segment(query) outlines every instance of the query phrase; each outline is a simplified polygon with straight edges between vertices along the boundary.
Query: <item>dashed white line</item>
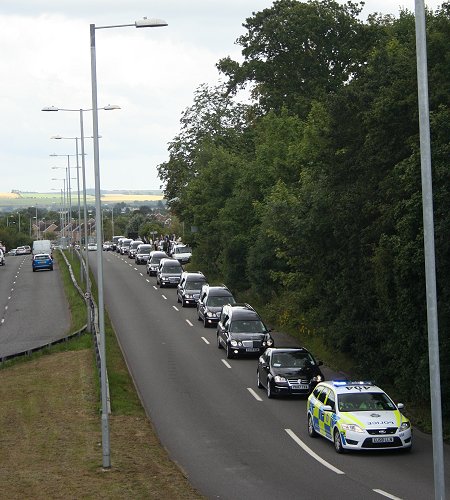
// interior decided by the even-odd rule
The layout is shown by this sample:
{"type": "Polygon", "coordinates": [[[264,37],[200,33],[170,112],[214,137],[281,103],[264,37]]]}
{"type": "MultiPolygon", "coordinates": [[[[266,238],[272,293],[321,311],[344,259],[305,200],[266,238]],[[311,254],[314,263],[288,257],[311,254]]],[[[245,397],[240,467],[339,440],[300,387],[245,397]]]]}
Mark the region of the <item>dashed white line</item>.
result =
{"type": "Polygon", "coordinates": [[[251,388],[247,388],[247,389],[254,398],[258,401],[263,401],[261,397],[251,388]]]}
{"type": "Polygon", "coordinates": [[[8,310],[8,306],[6,304],[5,309],[5,311],[8,310]]]}
{"type": "Polygon", "coordinates": [[[193,327],[193,325],[187,318],[186,320],[187,324],[192,327],[193,327]]]}
{"type": "Polygon", "coordinates": [[[146,279],[146,282],[150,283],[150,280],[148,279],[146,279]]]}
{"type": "Polygon", "coordinates": [[[380,489],[373,489],[373,491],[381,495],[391,499],[394,500],[401,500],[401,498],[388,493],[380,489]]]}
{"type": "Polygon", "coordinates": [[[201,338],[205,343],[209,345],[210,343],[205,337],[201,337],[201,338]]]}
{"type": "Polygon", "coordinates": [[[153,285],[153,287],[156,291],[158,289],[157,286],[153,285]]]}
{"type": "Polygon", "coordinates": [[[178,311],[180,310],[176,307],[178,306],[173,305],[172,307],[177,311],[178,311]]]}
{"type": "Polygon", "coordinates": [[[5,320],[3,317],[1,320],[1,324],[3,324],[5,320]]]}
{"type": "Polygon", "coordinates": [[[162,298],[165,300],[167,300],[167,297],[163,294],[162,293],[162,298]]]}
{"type": "Polygon", "coordinates": [[[305,451],[313,458],[326,467],[337,474],[345,474],[344,472],[337,468],[332,465],[328,462],[323,459],[318,455],[303,442],[291,429],[284,429],[290,437],[305,451]]]}
{"type": "Polygon", "coordinates": [[[139,270],[135,267],[134,266],[134,270],[138,271],[139,270]]]}
{"type": "Polygon", "coordinates": [[[221,359],[222,363],[228,368],[231,369],[231,365],[224,359],[221,359]]]}
{"type": "Polygon", "coordinates": [[[144,276],[143,273],[140,272],[140,274],[139,272],[140,276],[144,277],[142,276],[144,276]]]}
{"type": "Polygon", "coordinates": [[[11,296],[9,296],[8,299],[9,301],[11,298],[11,296]]]}

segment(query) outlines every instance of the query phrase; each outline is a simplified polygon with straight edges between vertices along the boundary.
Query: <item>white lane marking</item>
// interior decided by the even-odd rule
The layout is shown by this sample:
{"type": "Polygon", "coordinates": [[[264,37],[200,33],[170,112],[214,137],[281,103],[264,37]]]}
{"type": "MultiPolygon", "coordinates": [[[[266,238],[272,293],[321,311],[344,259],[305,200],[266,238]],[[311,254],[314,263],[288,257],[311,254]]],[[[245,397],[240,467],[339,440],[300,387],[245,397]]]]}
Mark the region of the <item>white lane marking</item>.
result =
{"type": "Polygon", "coordinates": [[[8,306],[6,304],[5,309],[5,311],[8,310],[8,306]]]}
{"type": "Polygon", "coordinates": [[[173,305],[172,307],[177,311],[178,311],[180,310],[176,307],[178,306],[173,305]]]}
{"type": "Polygon", "coordinates": [[[167,300],[167,298],[163,293],[162,295],[163,299],[167,300]]]}
{"type": "Polygon", "coordinates": [[[11,298],[11,296],[9,296],[8,299],[9,301],[11,298]]]}
{"type": "Polygon", "coordinates": [[[14,291],[14,288],[11,288],[10,292],[11,290],[11,292],[14,291]]]}
{"type": "Polygon", "coordinates": [[[127,264],[131,267],[132,267],[132,264],[131,263],[127,264]]]}
{"type": "Polygon", "coordinates": [[[3,324],[5,320],[3,317],[1,320],[1,324],[3,324]]]}
{"type": "Polygon", "coordinates": [[[381,495],[391,499],[394,500],[402,500],[401,498],[388,493],[380,489],[373,489],[373,491],[381,495]]]}
{"type": "Polygon", "coordinates": [[[201,337],[201,338],[205,343],[209,345],[210,343],[205,337],[201,337]]]}
{"type": "Polygon", "coordinates": [[[157,286],[153,285],[153,287],[156,291],[158,289],[157,286]]]}
{"type": "Polygon", "coordinates": [[[139,270],[135,267],[134,266],[134,270],[138,271],[139,270]]]}
{"type": "Polygon", "coordinates": [[[186,321],[187,322],[189,326],[193,327],[193,325],[187,318],[186,321]]]}
{"type": "Polygon", "coordinates": [[[313,458],[326,467],[337,474],[345,474],[344,472],[337,468],[332,465],[323,459],[318,455],[303,442],[291,429],[284,429],[292,439],[305,451],[313,458]]]}
{"type": "Polygon", "coordinates": [[[140,272],[140,274],[139,272],[140,276],[144,277],[142,276],[144,276],[143,273],[140,272]]]}
{"type": "Polygon", "coordinates": [[[247,388],[247,389],[254,398],[258,401],[262,401],[262,398],[251,388],[247,388]]]}
{"type": "Polygon", "coordinates": [[[150,283],[150,280],[148,279],[146,279],[146,282],[150,283]]]}
{"type": "Polygon", "coordinates": [[[228,368],[230,369],[232,368],[230,364],[224,359],[221,359],[222,363],[228,368]]]}

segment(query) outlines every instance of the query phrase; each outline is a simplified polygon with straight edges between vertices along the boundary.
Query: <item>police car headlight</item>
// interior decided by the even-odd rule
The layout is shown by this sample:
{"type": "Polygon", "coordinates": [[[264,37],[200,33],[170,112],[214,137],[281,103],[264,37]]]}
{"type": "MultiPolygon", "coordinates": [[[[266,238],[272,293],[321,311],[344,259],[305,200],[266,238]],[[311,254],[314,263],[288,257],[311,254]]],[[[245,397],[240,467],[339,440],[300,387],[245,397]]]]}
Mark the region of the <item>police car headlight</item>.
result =
{"type": "Polygon", "coordinates": [[[278,375],[277,374],[274,378],[275,382],[278,383],[286,383],[287,381],[285,377],[278,375]]]}
{"type": "Polygon", "coordinates": [[[350,431],[359,433],[363,433],[364,431],[362,428],[355,424],[341,424],[342,429],[347,430],[345,431],[350,431]]]}
{"type": "Polygon", "coordinates": [[[404,431],[410,428],[410,423],[409,421],[405,421],[404,423],[403,421],[400,427],[400,431],[404,431]]]}

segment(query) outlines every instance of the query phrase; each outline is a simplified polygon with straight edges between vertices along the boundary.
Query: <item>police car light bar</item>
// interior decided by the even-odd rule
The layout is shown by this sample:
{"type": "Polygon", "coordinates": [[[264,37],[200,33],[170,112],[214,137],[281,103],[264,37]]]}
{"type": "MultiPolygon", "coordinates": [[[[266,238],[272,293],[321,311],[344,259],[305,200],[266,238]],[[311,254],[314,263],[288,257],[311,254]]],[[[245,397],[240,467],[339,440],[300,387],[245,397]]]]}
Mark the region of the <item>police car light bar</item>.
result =
{"type": "Polygon", "coordinates": [[[358,385],[374,385],[372,381],[358,381],[340,380],[333,380],[333,385],[337,387],[341,386],[358,385]]]}

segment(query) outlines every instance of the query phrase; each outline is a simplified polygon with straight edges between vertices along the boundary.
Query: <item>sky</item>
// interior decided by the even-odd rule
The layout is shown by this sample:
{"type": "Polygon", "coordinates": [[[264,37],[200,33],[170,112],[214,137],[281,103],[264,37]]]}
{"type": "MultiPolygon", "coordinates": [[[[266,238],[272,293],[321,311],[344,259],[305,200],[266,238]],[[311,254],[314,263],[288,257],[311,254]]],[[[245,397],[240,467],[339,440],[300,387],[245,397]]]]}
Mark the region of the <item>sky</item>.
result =
{"type": "MultiPolygon", "coordinates": [[[[100,158],[100,182],[102,190],[153,190],[161,188],[156,166],[168,160],[168,143],[179,133],[181,113],[193,104],[194,91],[202,84],[217,85],[221,80],[215,64],[226,55],[241,61],[240,48],[234,42],[245,31],[241,24],[254,13],[273,6],[273,2],[268,0],[79,0],[0,0],[0,194],[14,190],[40,192],[61,191],[68,161],[75,167],[75,148],[75,138],[80,136],[79,111],[41,112],[45,106],[88,111],[92,106],[89,25],[104,26],[131,24],[144,17],[164,19],[168,27],[138,29],[127,27],[95,30],[96,44],[98,106],[117,105],[122,109],[109,111],[99,110],[100,158]],[[57,140],[50,138],[58,135],[69,139],[57,140]]],[[[397,16],[401,7],[414,11],[414,0],[366,0],[362,19],[374,11],[397,16]]],[[[83,117],[86,140],[86,183],[88,188],[94,188],[92,133],[92,112],[84,111],[83,117]]],[[[436,0],[425,0],[427,7],[435,9],[443,2],[436,0]]],[[[72,191],[76,185],[76,168],[71,169],[72,191]]]]}

